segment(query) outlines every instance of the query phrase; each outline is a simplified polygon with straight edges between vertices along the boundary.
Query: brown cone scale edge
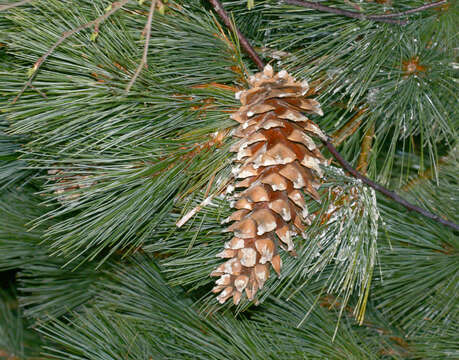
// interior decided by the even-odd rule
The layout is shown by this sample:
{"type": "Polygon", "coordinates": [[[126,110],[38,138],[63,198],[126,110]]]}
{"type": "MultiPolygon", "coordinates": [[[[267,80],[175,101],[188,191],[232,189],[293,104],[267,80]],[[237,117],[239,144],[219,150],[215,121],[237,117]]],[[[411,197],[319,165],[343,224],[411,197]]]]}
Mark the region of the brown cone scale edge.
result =
{"type": "Polygon", "coordinates": [[[216,299],[222,304],[232,297],[236,306],[245,294],[249,300],[253,300],[257,291],[263,287],[270,274],[271,266],[279,276],[282,264],[279,254],[279,247],[292,253],[294,247],[292,237],[302,233],[310,222],[310,218],[303,193],[319,202],[318,186],[323,175],[320,165],[328,163],[314,143],[312,137],[326,138],[319,127],[306,116],[313,113],[323,115],[318,101],[305,96],[308,90],[308,84],[304,82],[299,83],[284,70],[274,74],[272,67],[268,64],[262,72],[256,74],[249,79],[250,89],[236,94],[242,105],[230,118],[240,123],[233,135],[239,139],[231,149],[236,155],[234,172],[236,180],[235,187],[237,191],[232,207],[236,210],[224,222],[232,224],[224,231],[233,232],[233,238],[225,244],[225,249],[216,256],[227,259],[209,275],[219,277],[212,291],[219,294],[216,299]]]}

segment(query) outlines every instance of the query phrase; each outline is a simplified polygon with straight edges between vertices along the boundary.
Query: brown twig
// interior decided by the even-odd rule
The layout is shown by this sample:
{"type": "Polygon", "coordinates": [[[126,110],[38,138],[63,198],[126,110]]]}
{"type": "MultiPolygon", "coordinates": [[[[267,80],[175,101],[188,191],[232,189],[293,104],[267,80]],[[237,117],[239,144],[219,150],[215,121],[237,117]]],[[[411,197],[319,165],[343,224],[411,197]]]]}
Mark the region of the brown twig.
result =
{"type": "Polygon", "coordinates": [[[357,19],[364,20],[369,20],[379,22],[389,23],[393,24],[404,25],[408,22],[404,20],[392,19],[388,19],[380,18],[377,16],[366,15],[362,13],[358,12],[350,11],[332,7],[327,6],[314,2],[298,0],[283,0],[283,2],[290,5],[294,5],[308,8],[324,12],[331,13],[357,19]]]}
{"type": "Polygon", "coordinates": [[[154,13],[156,6],[156,0],[152,0],[151,3],[147,21],[145,28],[145,39],[144,50],[142,58],[140,63],[137,68],[135,73],[127,86],[125,92],[128,93],[138,77],[144,66],[147,66],[147,60],[148,52],[150,41],[152,21],[154,13]]]}
{"type": "Polygon", "coordinates": [[[445,4],[449,1],[446,0],[443,0],[435,2],[426,4],[422,6],[405,11],[398,13],[385,14],[377,15],[373,15],[374,17],[378,17],[379,19],[388,18],[395,18],[400,17],[422,11],[445,4]]]}
{"type": "Polygon", "coordinates": [[[40,90],[34,86],[32,85],[29,86],[34,90],[41,96],[42,96],[42,97],[47,99],[47,97],[45,93],[44,93],[40,90]]]}
{"type": "Polygon", "coordinates": [[[398,18],[414,13],[423,11],[427,9],[439,6],[447,3],[447,0],[443,0],[436,2],[424,5],[417,8],[412,9],[398,13],[385,14],[373,15],[367,15],[360,12],[357,12],[340,9],[327,6],[314,2],[307,1],[301,0],[283,0],[283,2],[287,4],[310,8],[321,11],[335,14],[357,19],[396,24],[401,25],[405,25],[409,22],[405,20],[393,19],[398,18]]]}
{"type": "Polygon", "coordinates": [[[225,29],[223,29],[221,25],[217,19],[215,19],[215,23],[219,30],[219,33],[215,33],[214,35],[223,41],[226,45],[228,49],[228,53],[235,64],[229,68],[238,75],[238,79],[242,83],[246,83],[249,76],[249,73],[242,60],[239,56],[239,50],[236,45],[225,33],[225,29]]]}
{"type": "Polygon", "coordinates": [[[400,204],[410,211],[414,211],[424,216],[436,221],[457,231],[459,231],[459,225],[454,223],[428,211],[410,203],[395,193],[372,181],[366,177],[361,174],[348,163],[331,143],[329,140],[323,140],[323,142],[330,152],[346,171],[350,173],[354,177],[361,180],[361,181],[384,195],[389,198],[400,204]]]}
{"type": "MultiPolygon", "coordinates": [[[[356,178],[361,180],[365,184],[378,191],[387,197],[400,204],[410,211],[415,211],[422,215],[440,223],[457,231],[459,231],[459,225],[454,223],[428,211],[410,203],[395,193],[372,181],[361,174],[355,169],[344,159],[331,142],[331,138],[322,140],[323,144],[327,147],[330,152],[346,171],[356,178]]],[[[232,24],[229,20],[229,16],[225,11],[218,0],[209,0],[213,6],[215,10],[226,24],[231,27],[233,31],[237,32],[242,48],[249,54],[254,51],[248,41],[240,31],[236,29],[234,29],[232,24]],[[228,24],[226,23],[224,19],[228,19],[228,24]],[[218,7],[218,12],[215,8],[218,7]]],[[[257,59],[256,63],[259,68],[263,69],[264,65],[263,61],[258,56],[254,57],[250,55],[253,60],[257,59]]]]}
{"type": "Polygon", "coordinates": [[[8,9],[21,6],[26,4],[34,0],[21,0],[23,1],[18,1],[18,2],[5,5],[0,5],[0,11],[8,10],[8,9]]]}
{"type": "Polygon", "coordinates": [[[230,18],[224,9],[220,1],[218,0],[208,0],[211,4],[216,12],[220,17],[226,26],[238,35],[239,40],[242,47],[257,66],[261,71],[264,67],[264,63],[253,48],[245,37],[235,26],[231,21],[230,18]]]}
{"type": "Polygon", "coordinates": [[[33,67],[33,74],[29,78],[29,79],[19,93],[12,102],[12,104],[16,103],[17,101],[25,91],[32,83],[38,71],[42,65],[46,60],[54,51],[57,47],[63,43],[66,39],[75,34],[94,25],[98,25],[104,21],[126,4],[130,0],[123,0],[112,3],[111,9],[104,14],[97,18],[89,22],[71,30],[63,33],[61,37],[53,44],[49,50],[36,61],[33,67]]]}
{"type": "Polygon", "coordinates": [[[357,168],[362,174],[366,176],[368,168],[369,158],[369,157],[371,150],[373,138],[375,130],[375,123],[373,122],[370,126],[365,133],[361,146],[361,150],[358,161],[357,168]]]}

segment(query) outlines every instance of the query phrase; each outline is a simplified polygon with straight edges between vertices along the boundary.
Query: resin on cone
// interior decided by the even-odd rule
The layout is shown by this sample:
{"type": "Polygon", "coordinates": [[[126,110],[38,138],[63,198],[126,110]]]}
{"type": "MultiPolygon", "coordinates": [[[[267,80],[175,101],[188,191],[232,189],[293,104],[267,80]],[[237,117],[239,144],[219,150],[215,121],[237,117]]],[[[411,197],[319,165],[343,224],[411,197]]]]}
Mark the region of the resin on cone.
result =
{"type": "Polygon", "coordinates": [[[232,207],[236,209],[225,222],[233,223],[226,229],[234,235],[217,256],[227,260],[215,269],[210,275],[219,277],[212,292],[220,294],[216,297],[221,304],[232,297],[235,304],[239,304],[244,292],[249,300],[253,299],[257,291],[263,287],[270,274],[271,265],[279,276],[282,264],[278,251],[279,247],[292,253],[294,246],[292,239],[296,234],[301,234],[310,223],[310,219],[304,195],[319,201],[318,189],[322,175],[320,164],[327,163],[311,137],[326,139],[320,128],[305,115],[314,113],[322,115],[322,111],[318,102],[305,96],[308,90],[308,84],[304,82],[299,83],[284,70],[274,74],[272,67],[268,64],[262,72],[256,74],[249,79],[250,89],[236,94],[242,105],[238,111],[232,114],[231,118],[240,123],[234,133],[235,137],[240,138],[230,150],[236,153],[235,184],[237,191],[232,207]]]}

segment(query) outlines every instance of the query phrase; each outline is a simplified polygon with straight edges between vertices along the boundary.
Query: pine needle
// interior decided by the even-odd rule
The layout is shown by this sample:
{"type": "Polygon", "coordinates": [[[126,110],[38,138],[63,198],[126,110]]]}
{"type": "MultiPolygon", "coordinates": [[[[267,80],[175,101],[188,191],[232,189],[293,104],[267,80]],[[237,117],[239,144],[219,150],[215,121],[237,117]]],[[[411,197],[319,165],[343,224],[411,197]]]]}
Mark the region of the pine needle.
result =
{"type": "Polygon", "coordinates": [[[0,5],[0,11],[4,11],[9,9],[21,6],[33,1],[35,0],[21,0],[23,1],[18,1],[18,2],[6,5],[0,5]]]}

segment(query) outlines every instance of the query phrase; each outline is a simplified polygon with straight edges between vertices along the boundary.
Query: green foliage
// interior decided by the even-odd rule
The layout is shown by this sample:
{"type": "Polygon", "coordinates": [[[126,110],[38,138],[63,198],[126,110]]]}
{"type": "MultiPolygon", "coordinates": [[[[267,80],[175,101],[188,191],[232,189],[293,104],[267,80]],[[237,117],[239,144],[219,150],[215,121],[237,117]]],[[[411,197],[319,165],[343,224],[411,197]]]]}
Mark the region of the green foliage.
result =
{"type": "MultiPolygon", "coordinates": [[[[233,94],[247,86],[247,77],[258,70],[240,50],[237,37],[220,24],[205,0],[162,0],[163,11],[155,11],[147,63],[128,95],[124,91],[140,61],[144,43],[143,32],[150,3],[132,1],[101,24],[94,40],[94,27],[76,33],[58,46],[41,66],[32,85],[13,103],[36,63],[64,33],[104,14],[111,0],[40,0],[0,13],[0,275],[15,273],[13,285],[0,292],[0,357],[13,355],[22,359],[233,359],[445,359],[458,357],[458,233],[405,210],[330,166],[320,192],[324,202],[308,204],[315,219],[304,236],[295,237],[296,257],[282,252],[283,270],[280,278],[272,274],[257,298],[257,306],[245,300],[237,307],[217,305],[210,291],[214,280],[208,274],[221,262],[215,256],[230,237],[221,221],[231,213],[225,186],[231,178],[231,130],[235,123],[227,116],[240,105],[233,94]],[[178,229],[175,224],[210,195],[213,199],[178,229]]],[[[234,21],[267,62],[309,81],[326,114],[314,120],[330,135],[340,140],[340,152],[357,166],[365,133],[373,124],[376,132],[368,160],[368,176],[389,186],[414,203],[458,223],[457,90],[458,2],[449,1],[447,6],[410,15],[406,26],[363,21],[284,4],[280,0],[224,1],[234,21]]],[[[328,0],[323,4],[369,14],[402,11],[424,4],[419,0],[404,0],[387,4],[328,0]]]]}
{"type": "MultiPolygon", "coordinates": [[[[54,170],[65,169],[69,176],[84,175],[97,184],[85,189],[80,197],[53,210],[48,215],[62,219],[47,231],[46,236],[52,239],[54,248],[61,254],[76,256],[84,251],[88,259],[93,259],[109,246],[111,254],[120,249],[132,250],[138,247],[151,235],[173,205],[172,198],[178,193],[202,186],[212,174],[224,166],[229,157],[223,150],[214,159],[204,162],[199,158],[191,156],[197,142],[202,142],[209,132],[230,125],[226,115],[219,110],[234,101],[227,91],[191,87],[209,80],[225,82],[234,78],[234,74],[226,68],[234,62],[216,55],[227,50],[227,42],[213,35],[220,32],[213,17],[199,18],[190,11],[182,10],[177,16],[155,21],[150,56],[155,59],[152,72],[145,71],[128,97],[121,96],[126,73],[134,70],[137,62],[127,62],[136,51],[123,46],[124,54],[118,51],[118,44],[134,44],[133,37],[137,37],[141,19],[125,15],[126,22],[116,21],[112,24],[104,24],[96,44],[88,42],[86,34],[77,34],[59,47],[43,68],[35,83],[47,97],[47,101],[32,95],[25,96],[21,102],[8,108],[9,116],[15,134],[34,133],[34,140],[27,144],[25,157],[32,168],[54,170]],[[215,49],[214,56],[206,50],[210,62],[205,65],[208,73],[198,72],[196,66],[203,66],[202,60],[184,64],[177,52],[203,52],[205,49],[215,49]],[[192,108],[205,105],[206,98],[217,102],[204,117],[192,108]],[[171,27],[186,33],[192,32],[193,41],[185,40],[184,36],[169,35],[171,27]],[[186,87],[180,85],[181,79],[186,79],[186,87]],[[144,84],[143,76],[150,80],[144,84]]],[[[90,20],[94,15],[83,7],[76,13],[56,3],[42,7],[36,6],[41,16],[29,17],[23,12],[12,17],[25,31],[14,34],[12,50],[27,60],[49,48],[63,30],[90,20]],[[25,30],[40,27],[39,33],[25,30]]],[[[68,183],[55,182],[51,180],[44,188],[54,195],[67,188],[68,183]]],[[[5,74],[6,78],[13,80],[11,74],[5,74]]]]}
{"type": "Polygon", "coordinates": [[[77,309],[83,304],[90,303],[98,291],[96,284],[104,278],[99,269],[95,271],[94,266],[86,266],[75,270],[64,268],[63,259],[48,258],[26,265],[19,274],[19,284],[21,292],[20,302],[24,309],[24,315],[41,322],[57,318],[72,310],[77,309]]]}
{"type": "Polygon", "coordinates": [[[30,262],[39,259],[43,259],[46,250],[37,248],[37,246],[41,240],[42,231],[38,230],[33,230],[29,231],[26,224],[42,213],[37,200],[29,188],[16,191],[7,190],[2,192],[0,196],[0,216],[2,220],[2,225],[0,228],[0,271],[12,270],[21,268],[30,262]]]}
{"type": "Polygon", "coordinates": [[[27,169],[27,163],[23,161],[18,160],[18,152],[20,149],[20,143],[22,139],[18,136],[10,136],[5,133],[8,127],[7,122],[0,118],[0,188],[6,188],[14,184],[21,185],[28,182],[33,178],[34,172],[27,169]]]}
{"type": "Polygon", "coordinates": [[[73,269],[65,265],[66,259],[50,256],[49,250],[41,244],[44,229],[37,228],[30,231],[30,222],[41,214],[37,199],[32,194],[30,189],[21,189],[22,193],[10,191],[2,193],[0,197],[0,216],[4,222],[0,230],[0,271],[13,270],[20,270],[17,276],[21,292],[19,298],[23,307],[23,315],[39,320],[45,320],[57,317],[89,301],[94,297],[95,293],[91,286],[99,280],[102,276],[101,272],[94,269],[95,265],[84,265],[77,269],[73,269]]]}
{"type": "Polygon", "coordinates": [[[47,325],[41,330],[65,349],[54,351],[59,359],[70,354],[78,359],[93,359],[116,358],[121,354],[129,352],[129,358],[140,359],[151,357],[167,358],[171,354],[178,359],[256,359],[303,358],[320,359],[326,356],[330,359],[341,359],[345,356],[350,359],[373,358],[380,345],[379,340],[371,339],[372,331],[352,325],[352,321],[346,322],[343,329],[337,336],[335,343],[331,342],[337,317],[334,313],[324,309],[316,310],[306,324],[297,329],[297,324],[303,315],[304,307],[312,304],[312,297],[304,291],[292,302],[267,302],[252,316],[242,316],[235,319],[232,314],[211,313],[204,316],[199,314],[182,291],[172,288],[158,276],[153,262],[146,257],[139,257],[131,266],[118,269],[104,291],[99,294],[100,304],[78,315],[71,323],[59,322],[47,325]],[[109,299],[116,295],[117,306],[109,299]]]}
{"type": "MultiPolygon", "coordinates": [[[[459,249],[459,239],[454,232],[418,216],[403,214],[392,205],[382,200],[381,208],[385,224],[387,240],[382,242],[381,254],[382,276],[382,283],[375,292],[381,311],[392,321],[396,321],[408,334],[421,330],[425,331],[433,327],[447,329],[454,324],[459,315],[459,301],[457,297],[459,282],[457,257],[459,249]]],[[[434,181],[424,180],[405,193],[423,206],[444,214],[454,221],[459,221],[458,213],[453,209],[458,200],[457,195],[458,184],[457,177],[458,159],[456,150],[445,160],[446,164],[442,169],[438,186],[434,181]]]]}
{"type": "Polygon", "coordinates": [[[22,316],[22,312],[16,300],[9,291],[0,290],[0,359],[34,359],[38,360],[41,348],[44,342],[38,333],[28,328],[29,324],[22,316]]]}

